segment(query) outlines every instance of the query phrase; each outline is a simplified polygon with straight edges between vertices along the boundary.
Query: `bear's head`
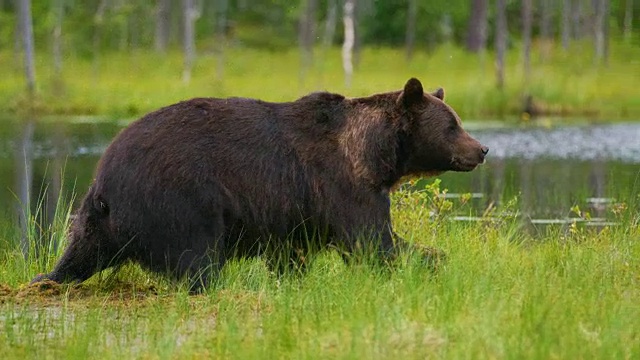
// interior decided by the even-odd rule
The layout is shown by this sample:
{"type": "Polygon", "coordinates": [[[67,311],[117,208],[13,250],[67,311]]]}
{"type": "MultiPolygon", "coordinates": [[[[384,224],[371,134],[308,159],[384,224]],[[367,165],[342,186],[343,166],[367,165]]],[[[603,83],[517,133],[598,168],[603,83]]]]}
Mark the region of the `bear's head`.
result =
{"type": "Polygon", "coordinates": [[[462,128],[460,118],[452,108],[443,102],[445,92],[441,88],[432,93],[425,93],[419,80],[412,78],[407,83],[397,99],[397,105],[403,114],[401,118],[404,137],[404,151],[405,155],[404,168],[405,175],[413,175],[424,174],[431,175],[447,171],[471,171],[484,162],[488,149],[473,138],[462,128]]]}

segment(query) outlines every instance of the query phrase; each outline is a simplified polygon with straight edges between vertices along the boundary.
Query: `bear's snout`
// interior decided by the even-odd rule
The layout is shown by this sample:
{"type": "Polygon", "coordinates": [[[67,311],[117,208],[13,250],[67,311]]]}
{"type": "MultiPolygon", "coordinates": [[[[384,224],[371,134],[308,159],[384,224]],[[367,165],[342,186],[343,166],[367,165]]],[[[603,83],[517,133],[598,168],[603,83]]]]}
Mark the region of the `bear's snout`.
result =
{"type": "Polygon", "coordinates": [[[486,156],[489,151],[489,148],[485,146],[481,145],[480,150],[481,154],[480,155],[481,162],[479,163],[484,163],[485,159],[486,156]]]}
{"type": "Polygon", "coordinates": [[[462,140],[458,144],[457,151],[455,152],[451,162],[452,170],[457,171],[470,171],[474,169],[479,165],[485,163],[485,158],[489,151],[488,147],[481,144],[476,140],[467,134],[466,133],[462,140]]]}

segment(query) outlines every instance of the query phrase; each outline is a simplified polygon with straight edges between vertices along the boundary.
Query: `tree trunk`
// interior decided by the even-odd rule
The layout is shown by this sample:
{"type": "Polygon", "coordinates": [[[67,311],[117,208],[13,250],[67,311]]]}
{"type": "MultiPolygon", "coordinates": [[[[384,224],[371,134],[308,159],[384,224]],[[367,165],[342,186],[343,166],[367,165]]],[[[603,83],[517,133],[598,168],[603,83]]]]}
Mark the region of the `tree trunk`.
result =
{"type": "MultiPolygon", "coordinates": [[[[43,225],[46,224],[48,229],[52,229],[56,219],[56,215],[61,216],[60,212],[64,211],[61,206],[60,201],[61,197],[63,180],[62,178],[65,161],[69,155],[66,150],[65,135],[64,124],[60,123],[55,126],[51,135],[51,139],[54,151],[53,157],[51,164],[50,181],[46,188],[46,211],[41,215],[44,217],[43,225]]],[[[55,251],[59,244],[57,242],[49,245],[55,251]]],[[[54,241],[57,239],[49,233],[49,238],[54,241]]]]}
{"type": "Polygon", "coordinates": [[[572,0],[572,17],[573,39],[577,40],[583,37],[583,29],[582,18],[583,14],[582,3],[581,5],[582,0],[572,0]]]}
{"type": "Polygon", "coordinates": [[[604,46],[603,59],[605,66],[608,65],[609,53],[609,45],[610,29],[609,25],[610,11],[610,0],[604,0],[604,20],[603,24],[604,46]]]}
{"type": "Polygon", "coordinates": [[[30,0],[19,0],[19,19],[22,38],[22,43],[24,51],[24,65],[28,96],[31,98],[35,95],[35,76],[34,51],[33,32],[31,12],[31,4],[30,0]]]}
{"type": "Polygon", "coordinates": [[[130,14],[123,9],[128,5],[122,0],[117,0],[115,7],[115,12],[120,14],[118,15],[124,18],[124,20],[120,22],[118,49],[120,52],[124,52],[129,46],[129,28],[130,14]]]}
{"type": "Polygon", "coordinates": [[[593,10],[595,15],[594,20],[594,40],[595,44],[594,48],[595,52],[595,63],[602,63],[604,59],[605,51],[605,20],[607,8],[607,0],[594,0],[593,4],[594,8],[593,10]]]}
{"type": "Polygon", "coordinates": [[[334,40],[337,22],[337,18],[338,8],[337,0],[328,0],[328,7],[323,38],[323,47],[327,48],[332,45],[334,40]]]}
{"type": "Polygon", "coordinates": [[[552,0],[539,0],[540,6],[540,56],[541,60],[544,61],[548,58],[550,54],[552,49],[553,37],[553,30],[551,22],[551,19],[554,7],[552,0]]]}
{"type": "MultiPolygon", "coordinates": [[[[591,162],[590,167],[590,173],[588,177],[589,181],[590,194],[592,198],[600,199],[606,196],[607,183],[607,172],[604,160],[599,159],[591,162]]],[[[591,203],[590,210],[591,215],[595,217],[605,217],[607,208],[601,204],[591,203]]]]}
{"type": "Polygon", "coordinates": [[[22,42],[22,35],[21,22],[17,20],[14,27],[14,37],[13,41],[14,49],[13,57],[14,69],[22,69],[22,53],[23,55],[22,47],[23,49],[22,42]]]}
{"type": "Polygon", "coordinates": [[[16,177],[17,196],[19,203],[17,204],[16,211],[21,232],[21,237],[20,246],[24,257],[27,258],[29,253],[29,221],[31,214],[31,204],[30,200],[33,171],[32,170],[33,135],[35,126],[33,120],[26,120],[23,124],[22,130],[19,136],[17,143],[15,155],[16,177]]]}
{"type": "Polygon", "coordinates": [[[540,19],[540,35],[545,41],[551,39],[553,30],[551,26],[551,18],[553,6],[553,0],[540,0],[540,10],[541,14],[540,19]]]}
{"type": "Polygon", "coordinates": [[[344,40],[342,48],[342,53],[343,67],[345,75],[345,84],[348,89],[351,85],[353,70],[353,61],[352,63],[353,50],[355,39],[355,25],[354,20],[355,0],[345,0],[344,3],[343,17],[344,29],[344,40]]]}
{"type": "Polygon", "coordinates": [[[316,24],[315,19],[317,0],[302,0],[302,10],[299,21],[299,29],[298,38],[301,55],[300,82],[302,84],[308,70],[312,65],[313,59],[313,51],[315,28],[316,24]]]}
{"type": "Polygon", "coordinates": [[[190,82],[192,69],[195,58],[195,21],[198,16],[194,0],[183,0],[184,30],[183,38],[184,60],[183,81],[185,84],[190,82]]]}
{"type": "Polygon", "coordinates": [[[408,11],[406,29],[406,56],[407,60],[411,60],[414,51],[415,41],[416,26],[417,16],[417,0],[408,0],[408,11]]]}
{"type": "Polygon", "coordinates": [[[527,89],[529,85],[530,75],[530,58],[531,44],[532,22],[532,0],[522,0],[522,13],[523,35],[522,34],[523,42],[523,63],[524,85],[525,89],[527,89]]]}
{"type": "Polygon", "coordinates": [[[170,29],[170,12],[171,0],[158,0],[156,6],[156,18],[155,31],[154,46],[156,51],[161,53],[165,53],[167,49],[169,41],[170,29]]]}
{"type": "Polygon", "coordinates": [[[362,48],[362,32],[360,28],[361,19],[369,14],[370,10],[373,5],[374,0],[352,0],[354,8],[353,24],[354,32],[353,58],[352,61],[355,69],[360,63],[362,48]]]}
{"type": "Polygon", "coordinates": [[[571,34],[574,40],[579,40],[582,35],[582,30],[580,24],[580,20],[582,16],[581,13],[582,13],[580,3],[583,0],[573,0],[571,3],[571,34]]]}
{"type": "Polygon", "coordinates": [[[485,49],[486,48],[487,34],[487,0],[471,0],[471,11],[467,33],[466,46],[469,51],[476,53],[485,49]]]}
{"type": "Polygon", "coordinates": [[[144,30],[146,23],[139,19],[146,15],[138,9],[134,9],[136,10],[129,16],[127,16],[128,31],[128,35],[129,41],[128,46],[130,50],[136,50],[140,47],[141,43],[141,39],[144,35],[144,30]]]}
{"type": "Polygon", "coordinates": [[[229,1],[227,0],[216,0],[216,56],[217,60],[216,71],[216,77],[218,81],[222,81],[224,74],[224,52],[227,41],[226,35],[227,29],[227,16],[229,1]]]}
{"type": "Polygon", "coordinates": [[[496,60],[496,71],[497,85],[498,89],[503,90],[504,86],[504,67],[506,47],[507,35],[506,0],[497,0],[496,5],[496,33],[495,38],[496,60]]]}
{"type": "Polygon", "coordinates": [[[491,163],[493,171],[489,178],[488,191],[488,196],[485,203],[484,208],[488,209],[493,204],[498,204],[502,203],[507,176],[505,176],[505,170],[506,164],[504,159],[494,158],[491,163]]]}
{"type": "Polygon", "coordinates": [[[519,179],[520,197],[519,195],[520,210],[523,218],[531,218],[533,210],[532,197],[535,193],[535,184],[532,178],[534,173],[533,168],[533,161],[528,159],[524,160],[521,160],[519,164],[519,179]]]}
{"type": "Polygon", "coordinates": [[[571,36],[571,21],[570,23],[571,15],[571,0],[563,0],[562,16],[561,35],[562,46],[565,51],[569,49],[569,43],[571,36]]]}
{"type": "Polygon", "coordinates": [[[625,3],[625,11],[623,25],[623,29],[624,39],[628,41],[631,37],[632,32],[633,10],[633,0],[626,0],[625,3]]]}
{"type": "Polygon", "coordinates": [[[99,67],[100,56],[101,38],[104,20],[104,15],[108,6],[108,0],[100,0],[94,19],[95,30],[93,36],[94,57],[93,62],[94,71],[94,76],[97,76],[99,67]]]}
{"type": "Polygon", "coordinates": [[[62,76],[61,74],[62,70],[63,63],[62,50],[62,26],[64,15],[64,0],[55,0],[54,3],[55,23],[53,31],[53,44],[52,48],[53,52],[53,57],[54,77],[56,81],[60,81],[62,76]]]}

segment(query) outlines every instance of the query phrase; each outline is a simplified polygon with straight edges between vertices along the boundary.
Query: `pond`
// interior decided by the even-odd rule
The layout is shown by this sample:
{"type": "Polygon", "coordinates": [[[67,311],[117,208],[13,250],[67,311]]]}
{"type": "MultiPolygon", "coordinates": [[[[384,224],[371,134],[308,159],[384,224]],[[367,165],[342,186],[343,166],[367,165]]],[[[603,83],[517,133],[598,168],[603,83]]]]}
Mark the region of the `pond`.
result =
{"type": "MultiPolygon", "coordinates": [[[[470,133],[491,149],[485,165],[470,173],[446,173],[441,176],[441,188],[446,188],[453,202],[462,193],[472,193],[472,200],[457,213],[459,220],[472,220],[488,208],[501,205],[517,197],[517,212],[534,223],[562,223],[571,213],[570,209],[575,205],[590,212],[592,217],[606,219],[609,208],[619,201],[636,204],[640,193],[640,123],[610,123],[555,126],[507,126],[499,122],[478,122],[465,124],[470,133]]],[[[43,215],[52,214],[59,187],[67,194],[77,193],[76,203],[88,188],[96,164],[101,154],[112,139],[128,121],[98,122],[88,118],[75,118],[57,122],[48,120],[21,126],[5,120],[0,130],[0,211],[4,223],[15,220],[20,201],[29,193],[32,198],[32,208],[41,207],[43,215]]]]}

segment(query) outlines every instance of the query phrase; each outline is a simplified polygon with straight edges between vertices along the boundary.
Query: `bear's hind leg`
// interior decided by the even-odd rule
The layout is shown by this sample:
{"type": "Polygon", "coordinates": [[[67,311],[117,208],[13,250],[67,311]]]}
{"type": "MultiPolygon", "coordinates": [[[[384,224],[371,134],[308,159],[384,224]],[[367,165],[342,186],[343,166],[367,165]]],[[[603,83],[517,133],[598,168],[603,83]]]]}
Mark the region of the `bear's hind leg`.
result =
{"type": "Polygon", "coordinates": [[[169,269],[177,280],[184,280],[188,281],[189,293],[198,293],[203,291],[209,286],[211,279],[216,277],[226,262],[226,258],[224,250],[224,237],[221,235],[213,235],[209,232],[204,232],[191,239],[190,249],[183,249],[180,253],[175,252],[169,254],[168,261],[169,269]]]}

